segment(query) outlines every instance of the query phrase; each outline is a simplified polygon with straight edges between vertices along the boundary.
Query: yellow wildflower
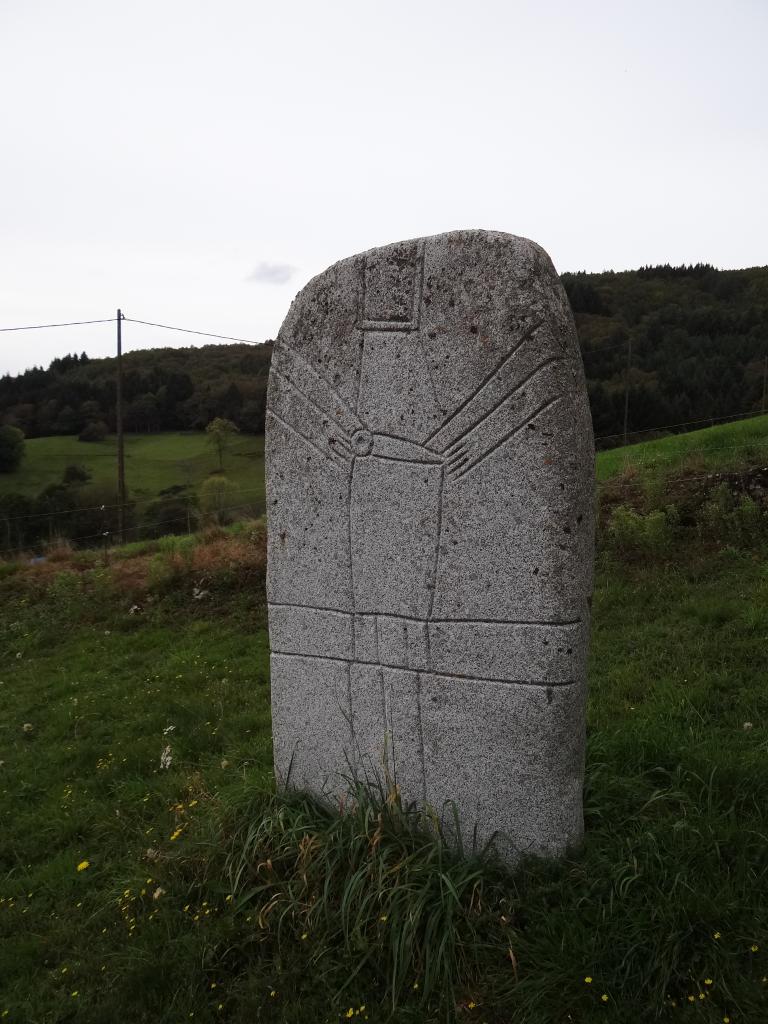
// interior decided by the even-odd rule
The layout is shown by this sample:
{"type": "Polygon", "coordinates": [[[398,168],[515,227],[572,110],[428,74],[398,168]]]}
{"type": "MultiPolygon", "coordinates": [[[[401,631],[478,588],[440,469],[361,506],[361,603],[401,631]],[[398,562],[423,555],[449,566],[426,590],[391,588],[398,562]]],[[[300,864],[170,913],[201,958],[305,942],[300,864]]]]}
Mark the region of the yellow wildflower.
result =
{"type": "Polygon", "coordinates": [[[81,872],[88,869],[90,866],[90,862],[87,860],[82,860],[77,866],[77,872],[81,872]]]}
{"type": "Polygon", "coordinates": [[[755,944],[754,943],[751,947],[751,952],[755,953],[759,951],[759,946],[755,944]]]}
{"type": "Polygon", "coordinates": [[[467,1005],[468,1009],[472,1010],[472,1009],[476,1008],[477,1004],[472,999],[467,1005]]]}
{"type": "Polygon", "coordinates": [[[713,938],[716,940],[720,939],[721,937],[721,933],[718,931],[717,931],[713,934],[713,938]]]}
{"type": "Polygon", "coordinates": [[[308,934],[309,933],[305,932],[301,935],[301,939],[304,940],[305,940],[308,938],[308,934]]]}
{"type": "Polygon", "coordinates": [[[586,976],[583,981],[587,984],[591,984],[593,980],[591,976],[586,976]]]}
{"type": "Polygon", "coordinates": [[[389,915],[383,914],[380,916],[380,921],[385,922],[387,921],[389,915]]]}
{"type": "Polygon", "coordinates": [[[608,1002],[609,998],[609,996],[605,993],[604,992],[601,996],[601,1000],[604,1002],[608,1002]]]}
{"type": "Polygon", "coordinates": [[[270,991],[270,995],[273,999],[274,998],[277,996],[277,991],[273,989],[273,990],[270,991]]]}
{"type": "Polygon", "coordinates": [[[710,978],[705,978],[703,983],[707,986],[711,986],[713,984],[713,980],[710,978]]]}

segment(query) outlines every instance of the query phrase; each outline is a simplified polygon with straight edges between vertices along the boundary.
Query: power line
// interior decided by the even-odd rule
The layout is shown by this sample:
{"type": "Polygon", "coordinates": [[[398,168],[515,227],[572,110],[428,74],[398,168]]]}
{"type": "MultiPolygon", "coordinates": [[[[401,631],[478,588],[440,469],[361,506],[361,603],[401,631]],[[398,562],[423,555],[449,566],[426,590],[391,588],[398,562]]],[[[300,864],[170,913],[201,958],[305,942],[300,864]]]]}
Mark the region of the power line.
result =
{"type": "Polygon", "coordinates": [[[0,328],[0,332],[22,331],[27,330],[52,328],[83,325],[115,322],[116,318],[73,322],[15,327],[0,328]]]}
{"type": "MultiPolygon", "coordinates": [[[[715,425],[714,420],[722,421],[741,417],[758,418],[763,414],[755,410],[750,410],[744,412],[720,416],[710,417],[693,421],[688,421],[628,431],[630,436],[638,434],[662,430],[673,429],[678,427],[695,425],[705,423],[715,425]]],[[[595,440],[604,440],[624,436],[621,432],[612,434],[596,436],[595,440]]]]}
{"type": "MultiPolygon", "coordinates": [[[[6,516],[0,510],[0,522],[7,523],[36,518],[52,517],[97,511],[107,512],[120,508],[120,504],[116,503],[41,512],[22,514],[14,516],[6,516]]],[[[191,493],[174,495],[160,495],[144,499],[126,501],[125,507],[130,508],[155,503],[160,504],[178,501],[182,502],[191,497],[191,493]]],[[[239,495],[258,493],[264,494],[264,486],[258,486],[251,488],[238,489],[239,495]]],[[[0,499],[4,496],[0,493],[0,499]]]]}
{"type": "Polygon", "coordinates": [[[266,342],[258,342],[251,339],[245,339],[237,337],[225,336],[213,333],[154,323],[127,317],[123,317],[124,321],[180,332],[215,338],[256,345],[262,345],[266,342]]]}

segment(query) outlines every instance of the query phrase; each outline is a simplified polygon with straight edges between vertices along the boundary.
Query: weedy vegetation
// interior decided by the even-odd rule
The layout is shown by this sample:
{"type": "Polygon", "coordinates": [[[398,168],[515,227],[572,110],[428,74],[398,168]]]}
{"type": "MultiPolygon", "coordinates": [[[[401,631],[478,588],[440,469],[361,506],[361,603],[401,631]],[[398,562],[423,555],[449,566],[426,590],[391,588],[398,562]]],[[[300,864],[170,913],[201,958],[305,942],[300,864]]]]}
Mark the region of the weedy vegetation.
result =
{"type": "Polygon", "coordinates": [[[762,501],[727,478],[692,488],[683,469],[655,489],[621,473],[602,489],[591,664],[585,806],[587,843],[558,863],[526,862],[510,873],[487,852],[461,858],[442,840],[438,808],[427,822],[401,803],[393,787],[354,788],[341,814],[301,794],[275,794],[272,780],[263,523],[250,522],[192,537],[154,539],[103,554],[60,547],[43,564],[3,563],[0,578],[0,1022],[31,1024],[62,1022],[334,1022],[345,1020],[511,1024],[764,1021],[768,1018],[768,545],[762,501]]]}

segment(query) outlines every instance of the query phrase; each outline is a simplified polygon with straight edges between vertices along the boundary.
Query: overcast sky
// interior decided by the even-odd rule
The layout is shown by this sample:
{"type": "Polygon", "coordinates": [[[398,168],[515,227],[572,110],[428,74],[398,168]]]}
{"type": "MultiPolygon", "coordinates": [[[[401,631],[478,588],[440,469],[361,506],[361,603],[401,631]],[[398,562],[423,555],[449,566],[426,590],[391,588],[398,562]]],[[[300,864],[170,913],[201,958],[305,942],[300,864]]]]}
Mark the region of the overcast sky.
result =
{"type": "MultiPolygon", "coordinates": [[[[723,269],[768,264],[768,2],[764,0],[346,0],[66,0],[0,0],[0,327],[114,316],[118,305],[130,317],[259,340],[274,336],[294,295],[308,279],[339,258],[394,240],[467,227],[493,228],[528,236],[546,247],[559,270],[630,269],[646,263],[708,261],[723,269]]],[[[76,349],[102,356],[114,348],[114,324],[0,335],[0,372],[14,372],[76,349]]],[[[125,348],[195,343],[191,337],[127,323],[125,348]]]]}

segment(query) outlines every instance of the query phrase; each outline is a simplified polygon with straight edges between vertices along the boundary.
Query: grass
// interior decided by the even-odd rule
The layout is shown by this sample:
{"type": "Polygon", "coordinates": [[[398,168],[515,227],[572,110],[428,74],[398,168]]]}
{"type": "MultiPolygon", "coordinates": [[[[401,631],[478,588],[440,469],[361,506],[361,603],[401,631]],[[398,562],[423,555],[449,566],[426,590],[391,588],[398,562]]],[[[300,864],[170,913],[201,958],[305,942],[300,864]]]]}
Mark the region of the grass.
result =
{"type": "Polygon", "coordinates": [[[706,472],[736,470],[747,467],[768,465],[768,416],[758,416],[752,418],[600,452],[597,458],[597,482],[605,482],[629,470],[659,482],[671,474],[686,468],[706,472]]]}
{"type": "Polygon", "coordinates": [[[227,532],[131,545],[105,559],[89,552],[0,575],[0,1021],[36,1024],[59,1022],[326,1022],[342,1020],[548,1024],[653,1021],[768,1020],[768,550],[688,541],[669,556],[625,562],[602,555],[598,565],[590,675],[585,849],[556,864],[528,862],[512,875],[491,860],[458,860],[391,793],[360,795],[356,810],[339,817],[306,797],[275,795],[272,781],[262,527],[252,523],[227,532]]]}
{"type": "MultiPolygon", "coordinates": [[[[161,491],[175,485],[187,485],[196,490],[210,474],[218,469],[218,461],[204,433],[126,434],[126,480],[130,497],[141,501],[157,497],[161,491]]],[[[60,482],[64,469],[71,464],[83,465],[91,472],[93,485],[115,488],[116,475],[116,440],[112,436],[99,443],[79,442],[76,437],[46,437],[27,440],[24,460],[19,470],[12,474],[0,474],[0,494],[13,491],[32,498],[48,485],[60,482]]],[[[224,474],[240,487],[245,500],[263,505],[264,496],[263,467],[263,436],[240,435],[224,458],[224,474]]]]}

